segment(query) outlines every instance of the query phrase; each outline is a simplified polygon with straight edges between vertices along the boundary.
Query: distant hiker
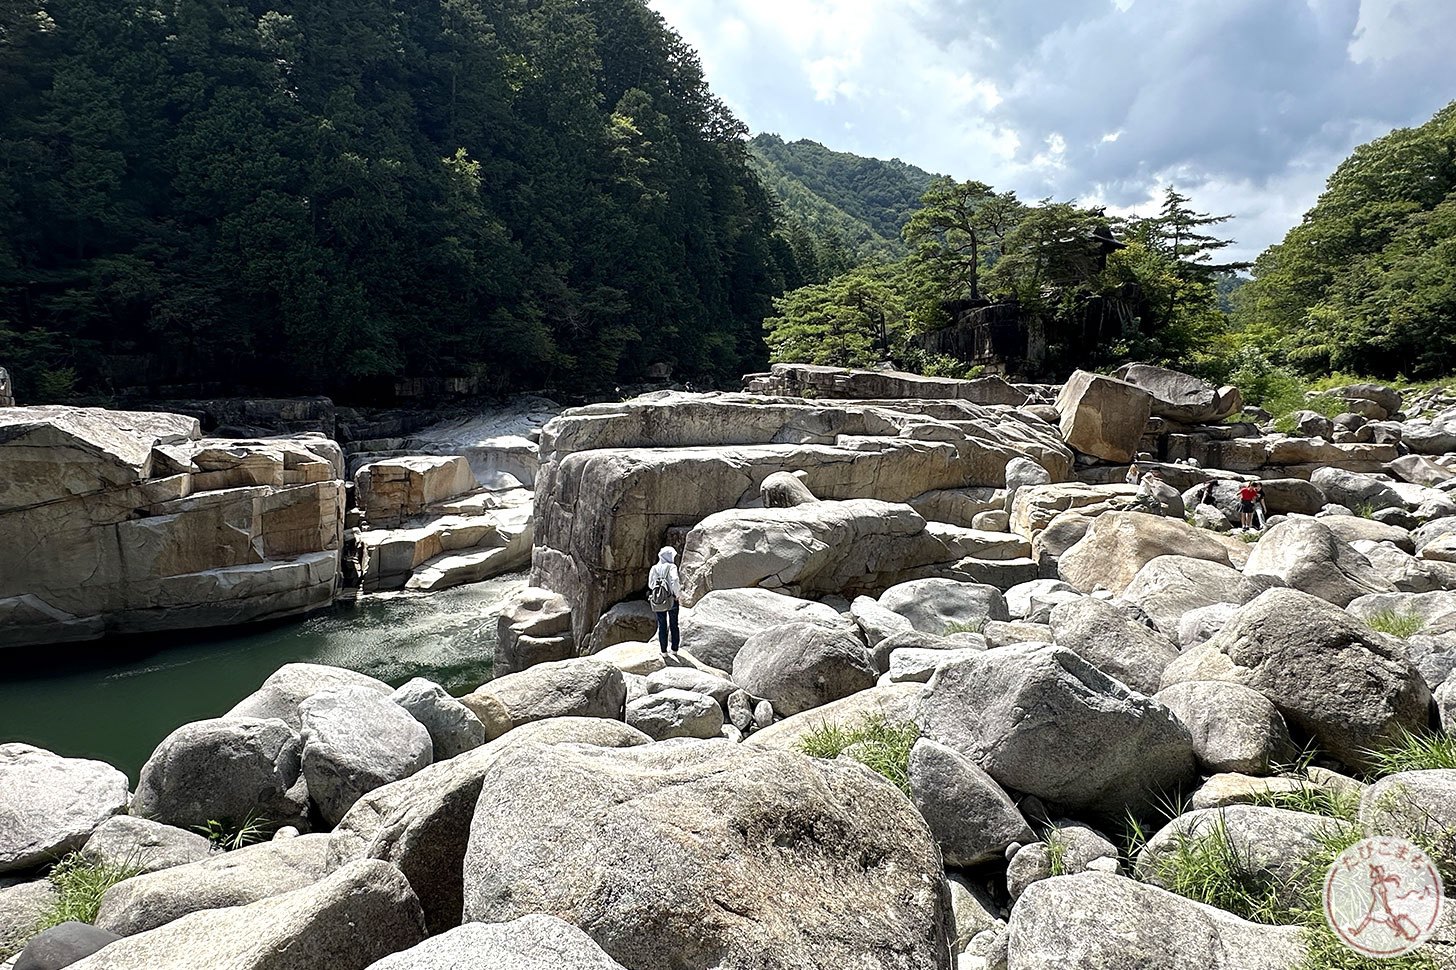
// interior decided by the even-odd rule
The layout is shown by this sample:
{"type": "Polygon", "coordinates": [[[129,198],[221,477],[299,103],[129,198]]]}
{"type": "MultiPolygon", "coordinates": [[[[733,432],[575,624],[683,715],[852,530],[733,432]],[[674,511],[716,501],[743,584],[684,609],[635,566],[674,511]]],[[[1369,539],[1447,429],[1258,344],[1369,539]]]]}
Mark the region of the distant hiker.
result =
{"type": "Polygon", "coordinates": [[[1152,514],[1160,516],[1164,514],[1164,505],[1159,493],[1162,482],[1154,472],[1148,472],[1142,476],[1134,500],[1134,506],[1143,508],[1152,514]]]}
{"type": "Polygon", "coordinates": [[[358,589],[362,584],[362,578],[367,573],[368,557],[367,547],[361,542],[356,530],[349,530],[345,535],[341,557],[342,589],[358,589]]]}
{"type": "Polygon", "coordinates": [[[1254,482],[1254,488],[1256,493],[1255,506],[1255,514],[1258,530],[1263,531],[1266,527],[1268,515],[1267,507],[1265,503],[1265,490],[1262,482],[1254,482]]]}
{"type": "Polygon", "coordinates": [[[1130,465],[1125,477],[1125,484],[1132,485],[1139,485],[1142,479],[1138,464],[1134,462],[1130,465]]]}
{"type": "Polygon", "coordinates": [[[1195,497],[1195,506],[1207,505],[1214,506],[1215,483],[1212,480],[1203,484],[1198,490],[1195,497]]]}
{"type": "Polygon", "coordinates": [[[1252,527],[1256,504],[1259,499],[1259,491],[1252,482],[1244,482],[1239,491],[1241,526],[1242,530],[1247,531],[1252,527]]]}
{"type": "Polygon", "coordinates": [[[675,564],[676,552],[671,546],[660,549],[658,563],[651,568],[648,579],[647,598],[656,620],[660,650],[664,657],[668,654],[670,633],[672,654],[678,653],[680,642],[678,619],[679,615],[680,581],[679,571],[675,564]]]}

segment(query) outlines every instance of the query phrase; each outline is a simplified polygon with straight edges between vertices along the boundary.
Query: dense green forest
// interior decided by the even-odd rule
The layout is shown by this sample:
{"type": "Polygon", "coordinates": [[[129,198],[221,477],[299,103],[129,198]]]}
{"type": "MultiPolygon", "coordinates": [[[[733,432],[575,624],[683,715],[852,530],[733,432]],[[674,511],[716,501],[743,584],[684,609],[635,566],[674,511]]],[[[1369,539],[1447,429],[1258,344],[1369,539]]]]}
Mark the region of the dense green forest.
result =
{"type": "Polygon", "coordinates": [[[483,389],[550,387],[589,394],[638,377],[654,362],[672,363],[677,378],[728,383],[764,361],[761,323],[775,295],[807,279],[747,158],[746,130],[708,90],[695,53],[640,0],[427,0],[402,6],[385,0],[180,0],[162,5],[56,0],[45,5],[5,3],[0,21],[0,359],[11,368],[22,400],[100,397],[136,386],[203,385],[220,391],[321,392],[364,399],[387,393],[396,377],[478,377],[483,389]]]}
{"type": "Polygon", "coordinates": [[[896,159],[885,161],[832,150],[810,140],[787,142],[773,134],[758,134],[749,143],[750,163],[763,183],[780,202],[785,234],[790,238],[801,267],[819,283],[857,264],[874,259],[891,259],[907,254],[901,237],[902,229],[937,176],[896,159]]]}
{"type": "Polygon", "coordinates": [[[1456,106],[1453,102],[1420,127],[1400,129],[1356,149],[1328,180],[1326,191],[1298,226],[1256,260],[1254,281],[1235,295],[1235,342],[1306,374],[1342,369],[1386,377],[1430,377],[1450,373],[1456,363],[1456,106]]]}

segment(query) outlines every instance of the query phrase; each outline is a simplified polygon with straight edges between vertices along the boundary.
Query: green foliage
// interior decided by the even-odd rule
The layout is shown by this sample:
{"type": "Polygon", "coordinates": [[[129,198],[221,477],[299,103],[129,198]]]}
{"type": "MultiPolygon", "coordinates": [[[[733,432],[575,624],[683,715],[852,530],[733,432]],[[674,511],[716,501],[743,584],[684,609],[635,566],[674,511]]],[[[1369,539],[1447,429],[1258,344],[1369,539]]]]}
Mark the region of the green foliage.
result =
{"type": "Polygon", "coordinates": [[[1358,822],[1360,796],[1358,791],[1350,789],[1339,790],[1303,782],[1298,789],[1292,791],[1268,790],[1253,792],[1247,800],[1248,804],[1284,809],[1329,817],[1353,824],[1358,822]]]}
{"type": "Polygon", "coordinates": [[[918,729],[911,722],[892,720],[882,715],[866,714],[857,723],[848,726],[826,721],[811,730],[799,743],[799,750],[810,756],[832,760],[848,750],[851,757],[890,780],[908,796],[909,792],[908,768],[910,753],[919,736],[918,729]]]}
{"type": "Polygon", "coordinates": [[[1419,615],[1400,613],[1394,610],[1383,610],[1366,619],[1367,626],[1374,631],[1402,638],[1407,638],[1420,632],[1426,623],[1419,615]]]}
{"type": "Polygon", "coordinates": [[[271,834],[268,828],[269,820],[255,813],[251,813],[240,823],[235,824],[211,820],[202,825],[196,826],[194,830],[203,835],[211,842],[215,849],[222,851],[232,851],[267,840],[271,834]]]}
{"type": "Polygon", "coordinates": [[[979,634],[984,632],[987,622],[985,618],[969,621],[949,623],[943,633],[946,637],[961,633],[972,633],[979,634]]]}
{"type": "Polygon", "coordinates": [[[1402,729],[1398,737],[1390,744],[1371,753],[1371,773],[1378,777],[1409,771],[1440,769],[1456,769],[1456,737],[1446,733],[1417,733],[1402,729]]]}
{"type": "Polygon", "coordinates": [[[98,912],[103,894],[112,886],[141,872],[141,866],[132,861],[116,864],[91,862],[78,853],[71,853],[59,861],[47,875],[59,893],[56,903],[47,911],[33,930],[31,935],[65,922],[74,921],[93,924],[98,912]]]}
{"type": "Polygon", "coordinates": [[[1456,359],[1456,166],[1450,162],[1456,149],[1456,104],[1451,104],[1420,127],[1396,130],[1356,149],[1331,175],[1324,193],[1298,226],[1256,260],[1254,281],[1234,296],[1235,321],[1247,341],[1271,348],[1297,368],[1310,374],[1348,368],[1388,378],[1403,374],[1419,377],[1447,373],[1456,359]]]}
{"type": "Polygon", "coordinates": [[[773,301],[776,314],[763,321],[772,360],[851,367],[872,365],[888,358],[892,331],[897,330],[905,312],[903,302],[884,266],[862,267],[823,284],[801,288],[773,301]]]}
{"type": "Polygon", "coordinates": [[[1276,925],[1288,917],[1282,900],[1284,887],[1243,857],[1240,849],[1229,836],[1224,815],[1219,812],[1211,825],[1197,832],[1178,835],[1171,847],[1158,855],[1151,868],[1151,880],[1184,897],[1217,907],[1251,921],[1276,925]]]}
{"type": "Polygon", "coordinates": [[[1066,861],[1067,843],[1059,828],[1053,826],[1046,834],[1045,838],[1051,875],[1055,877],[1069,874],[1067,870],[1066,861]]]}
{"type": "Polygon", "coordinates": [[[324,392],[360,400],[388,395],[397,377],[474,377],[488,389],[547,386],[586,395],[637,379],[655,362],[674,363],[676,378],[723,385],[765,362],[760,327],[774,296],[804,280],[799,259],[747,158],[746,130],[709,91],[695,53],[641,0],[450,0],[424,5],[371,0],[270,10],[232,0],[199,0],[159,6],[56,0],[41,20],[22,4],[0,11],[0,73],[7,101],[0,128],[0,349],[25,402],[44,402],[136,387],[212,383],[233,392],[324,392]]]}

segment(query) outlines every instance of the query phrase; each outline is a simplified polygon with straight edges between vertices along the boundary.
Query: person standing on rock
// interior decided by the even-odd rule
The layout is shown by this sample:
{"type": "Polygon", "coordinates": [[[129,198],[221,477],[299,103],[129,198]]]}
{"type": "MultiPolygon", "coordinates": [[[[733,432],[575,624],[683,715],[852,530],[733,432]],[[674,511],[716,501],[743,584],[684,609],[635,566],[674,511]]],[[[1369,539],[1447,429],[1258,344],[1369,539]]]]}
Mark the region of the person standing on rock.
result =
{"type": "Polygon", "coordinates": [[[1262,482],[1254,482],[1254,489],[1256,494],[1255,503],[1255,520],[1259,531],[1265,531],[1268,516],[1268,512],[1265,500],[1265,492],[1262,482]]]}
{"type": "Polygon", "coordinates": [[[1130,464],[1124,480],[1126,485],[1140,485],[1142,478],[1138,464],[1134,462],[1130,464]]]}
{"type": "Polygon", "coordinates": [[[1258,491],[1252,482],[1245,482],[1241,487],[1239,493],[1241,525],[1242,530],[1248,532],[1252,527],[1256,503],[1258,499],[1258,491]]]}
{"type": "Polygon", "coordinates": [[[669,649],[669,633],[671,650],[675,654],[679,651],[680,641],[678,621],[679,616],[680,580],[679,572],[675,563],[676,553],[672,547],[663,547],[659,553],[659,561],[649,572],[647,591],[648,602],[656,618],[660,649],[663,656],[667,656],[669,649]]]}

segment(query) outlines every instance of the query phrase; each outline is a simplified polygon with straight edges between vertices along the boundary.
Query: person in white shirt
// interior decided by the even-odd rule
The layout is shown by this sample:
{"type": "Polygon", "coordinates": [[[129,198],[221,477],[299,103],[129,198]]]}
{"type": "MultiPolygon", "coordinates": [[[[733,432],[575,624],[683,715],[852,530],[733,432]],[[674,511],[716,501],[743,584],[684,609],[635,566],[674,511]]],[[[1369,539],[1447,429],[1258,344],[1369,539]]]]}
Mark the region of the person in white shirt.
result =
{"type": "Polygon", "coordinates": [[[657,621],[658,636],[661,653],[666,656],[669,650],[669,634],[672,654],[679,652],[680,640],[678,621],[679,615],[679,601],[681,593],[679,572],[675,562],[676,554],[673,548],[665,547],[660,550],[658,563],[651,568],[648,579],[648,600],[657,621]]]}

